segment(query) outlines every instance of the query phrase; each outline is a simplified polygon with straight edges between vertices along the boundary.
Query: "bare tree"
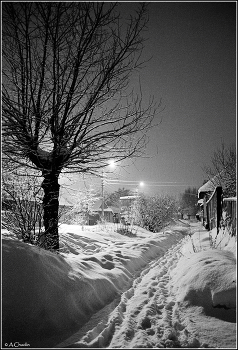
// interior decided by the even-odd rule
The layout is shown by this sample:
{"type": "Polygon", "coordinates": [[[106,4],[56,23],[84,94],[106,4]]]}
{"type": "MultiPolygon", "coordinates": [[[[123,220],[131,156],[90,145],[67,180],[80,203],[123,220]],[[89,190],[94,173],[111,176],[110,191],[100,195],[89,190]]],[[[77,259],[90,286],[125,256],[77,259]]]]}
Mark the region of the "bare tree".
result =
{"type": "Polygon", "coordinates": [[[134,16],[121,20],[117,3],[86,2],[4,2],[2,8],[2,62],[3,66],[2,75],[3,155],[9,161],[40,170],[44,179],[42,185],[44,192],[43,204],[45,233],[50,245],[59,248],[58,228],[59,190],[58,178],[61,172],[95,172],[106,165],[109,158],[113,157],[117,161],[129,157],[140,155],[144,148],[146,140],[146,132],[151,126],[157,108],[152,100],[144,107],[141,89],[129,89],[129,82],[132,72],[142,67],[141,55],[144,41],[141,35],[148,21],[145,3],[140,4],[134,16]]]}
{"type": "Polygon", "coordinates": [[[236,196],[236,149],[235,145],[231,145],[227,147],[223,142],[220,147],[215,151],[211,159],[211,166],[204,167],[203,169],[209,178],[214,184],[214,186],[222,186],[224,197],[236,196]]]}

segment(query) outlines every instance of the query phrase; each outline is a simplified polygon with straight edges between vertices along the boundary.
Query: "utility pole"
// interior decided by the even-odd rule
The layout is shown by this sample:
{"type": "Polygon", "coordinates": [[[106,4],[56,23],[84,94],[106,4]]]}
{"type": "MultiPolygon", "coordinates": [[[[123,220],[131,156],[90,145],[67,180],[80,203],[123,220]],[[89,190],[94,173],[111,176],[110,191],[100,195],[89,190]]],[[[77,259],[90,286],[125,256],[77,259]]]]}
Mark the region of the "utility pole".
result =
{"type": "Polygon", "coordinates": [[[102,171],[102,219],[104,219],[104,171],[102,171]]]}
{"type": "MultiPolygon", "coordinates": [[[[104,170],[102,170],[102,175],[101,179],[102,179],[101,185],[102,189],[102,217],[104,220],[104,205],[105,207],[104,203],[105,205],[104,200],[104,170]]],[[[109,164],[111,168],[114,168],[115,166],[115,162],[112,160],[110,160],[109,164]]]]}

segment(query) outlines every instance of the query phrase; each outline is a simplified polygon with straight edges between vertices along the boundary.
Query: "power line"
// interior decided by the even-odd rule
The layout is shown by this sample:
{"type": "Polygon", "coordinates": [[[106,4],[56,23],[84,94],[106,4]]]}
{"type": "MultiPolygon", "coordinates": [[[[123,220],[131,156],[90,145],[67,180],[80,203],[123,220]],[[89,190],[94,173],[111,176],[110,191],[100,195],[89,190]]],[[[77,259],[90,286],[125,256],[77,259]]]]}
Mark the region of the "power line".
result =
{"type": "MultiPolygon", "coordinates": [[[[140,181],[134,180],[128,180],[112,179],[105,179],[106,182],[112,183],[116,182],[117,183],[132,183],[136,184],[140,183],[140,181]]],[[[146,184],[186,184],[183,182],[179,182],[175,181],[171,182],[169,181],[164,182],[160,181],[146,181],[146,184]]]]}
{"type": "MultiPolygon", "coordinates": [[[[151,184],[145,183],[145,186],[148,187],[179,187],[184,186],[182,187],[186,187],[189,185],[183,184],[170,183],[164,184],[166,183],[156,184],[151,184]]],[[[106,181],[106,184],[115,185],[132,186],[137,186],[140,184],[138,183],[128,183],[116,182],[110,183],[112,182],[107,183],[106,181]]]]}
{"type": "MultiPolygon", "coordinates": [[[[146,181],[143,183],[147,186],[186,186],[188,185],[183,182],[168,182],[170,181],[165,182],[147,181],[146,181]]],[[[114,179],[116,180],[109,179],[105,179],[105,183],[112,185],[133,185],[137,186],[139,185],[141,181],[129,180],[120,180],[114,179]]]]}

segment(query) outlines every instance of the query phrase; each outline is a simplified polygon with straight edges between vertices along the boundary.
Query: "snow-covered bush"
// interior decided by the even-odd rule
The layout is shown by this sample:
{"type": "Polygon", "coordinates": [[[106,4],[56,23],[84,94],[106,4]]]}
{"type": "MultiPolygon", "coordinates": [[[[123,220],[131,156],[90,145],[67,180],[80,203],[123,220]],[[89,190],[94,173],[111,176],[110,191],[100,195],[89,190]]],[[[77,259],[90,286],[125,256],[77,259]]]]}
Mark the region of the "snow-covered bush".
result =
{"type": "Polygon", "coordinates": [[[85,191],[78,191],[75,195],[75,204],[65,213],[64,214],[64,221],[65,221],[71,224],[75,224],[84,225],[89,223],[89,215],[93,215],[93,208],[95,203],[98,199],[98,198],[94,189],[90,187],[90,188],[85,191]]]}
{"type": "Polygon", "coordinates": [[[13,233],[20,239],[27,243],[38,244],[40,238],[43,234],[43,212],[41,203],[43,194],[41,187],[41,182],[39,177],[35,174],[25,173],[19,171],[2,175],[2,227],[13,233]]]}
{"type": "Polygon", "coordinates": [[[170,222],[174,216],[177,207],[175,198],[168,196],[161,196],[158,195],[154,196],[141,196],[138,201],[137,208],[138,214],[137,212],[136,222],[139,226],[143,227],[152,232],[156,232],[160,230],[170,222]]]}

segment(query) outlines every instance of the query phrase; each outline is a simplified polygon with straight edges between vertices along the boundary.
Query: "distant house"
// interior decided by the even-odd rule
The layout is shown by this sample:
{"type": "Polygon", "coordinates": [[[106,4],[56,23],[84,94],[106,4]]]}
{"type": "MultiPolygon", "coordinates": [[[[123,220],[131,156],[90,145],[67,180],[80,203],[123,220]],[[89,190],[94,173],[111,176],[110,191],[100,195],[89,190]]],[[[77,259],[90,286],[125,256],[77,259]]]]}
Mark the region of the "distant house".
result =
{"type": "Polygon", "coordinates": [[[222,188],[219,174],[212,178],[204,184],[198,189],[198,205],[200,205],[200,211],[199,215],[205,228],[210,229],[215,225],[219,226],[221,208],[222,196],[222,188]],[[218,191],[215,197],[213,196],[217,188],[217,192],[218,191]]]}
{"type": "MultiPolygon", "coordinates": [[[[97,223],[102,217],[102,199],[98,199],[94,204],[89,214],[89,225],[93,225],[97,223]]],[[[113,222],[113,212],[112,208],[109,208],[105,203],[104,205],[104,219],[108,222],[113,222]]]]}
{"type": "Polygon", "coordinates": [[[236,195],[236,176],[232,170],[227,171],[229,170],[225,168],[222,170],[210,179],[204,185],[199,188],[198,193],[199,199],[203,199],[206,194],[207,199],[214,192],[215,188],[220,187],[222,187],[223,196],[226,197],[235,197],[236,195]]]}
{"type": "Polygon", "coordinates": [[[200,219],[202,219],[204,226],[206,226],[206,213],[205,206],[206,208],[206,203],[214,191],[216,187],[212,181],[210,180],[209,180],[198,189],[198,203],[197,203],[200,207],[200,212],[197,214],[200,219]]]}
{"type": "MultiPolygon", "coordinates": [[[[208,200],[216,188],[217,187],[222,185],[221,179],[219,175],[216,175],[204,184],[198,189],[198,196],[199,200],[204,199],[206,196],[206,200],[208,200]]],[[[198,202],[201,203],[201,202],[202,201],[198,202]]]]}
{"type": "Polygon", "coordinates": [[[227,182],[224,176],[225,171],[222,171],[204,184],[198,190],[198,203],[201,209],[200,216],[202,217],[204,226],[209,229],[213,228],[214,224],[214,220],[218,230],[221,223],[229,220],[231,226],[234,232],[236,227],[236,203],[237,199],[236,196],[232,197],[226,197],[224,194],[224,190],[227,186],[227,182]]]}
{"type": "MultiPolygon", "coordinates": [[[[119,222],[120,218],[120,210],[118,207],[112,206],[108,207],[105,203],[104,205],[104,218],[106,221],[107,222],[115,223],[119,222]]],[[[89,215],[89,225],[93,225],[97,223],[97,221],[101,219],[102,217],[102,199],[100,199],[96,201],[91,210],[91,212],[89,215]]]]}
{"type": "MultiPolygon", "coordinates": [[[[88,225],[94,225],[102,219],[102,199],[97,199],[94,203],[89,209],[88,212],[84,211],[85,212],[78,212],[75,210],[73,210],[75,203],[73,203],[73,199],[66,199],[61,196],[60,201],[61,222],[68,223],[68,224],[72,223],[76,221],[77,223],[77,216],[83,224],[88,225]]],[[[119,207],[113,206],[107,206],[104,202],[104,218],[107,222],[116,223],[120,221],[120,211],[119,207]]]]}

